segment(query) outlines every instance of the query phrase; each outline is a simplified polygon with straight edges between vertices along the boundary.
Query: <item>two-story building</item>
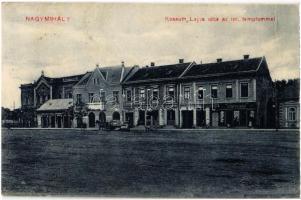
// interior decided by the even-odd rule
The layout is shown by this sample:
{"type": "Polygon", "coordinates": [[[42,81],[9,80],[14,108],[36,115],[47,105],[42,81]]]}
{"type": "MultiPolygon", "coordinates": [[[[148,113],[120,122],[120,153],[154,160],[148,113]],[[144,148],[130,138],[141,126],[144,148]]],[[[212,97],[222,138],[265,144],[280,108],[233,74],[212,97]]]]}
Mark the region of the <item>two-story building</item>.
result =
{"type": "Polygon", "coordinates": [[[180,59],[178,63],[169,65],[157,66],[152,62],[150,66],[140,68],[130,77],[123,81],[123,92],[125,99],[123,103],[124,119],[129,122],[131,126],[147,125],[146,124],[158,127],[162,127],[167,125],[172,126],[180,126],[177,113],[179,113],[179,103],[178,99],[179,93],[179,89],[178,78],[190,67],[196,63],[190,62],[184,63],[184,59],[180,59]]]}
{"type": "Polygon", "coordinates": [[[146,125],[148,118],[151,124],[162,127],[170,125],[181,128],[206,127],[204,126],[218,127],[222,126],[229,127],[237,126],[242,127],[272,127],[273,116],[269,115],[273,110],[273,84],[269,72],[265,57],[255,58],[250,58],[246,54],[243,59],[230,61],[223,61],[219,58],[215,63],[197,64],[194,62],[184,63],[181,58],[179,64],[159,66],[153,66],[141,68],[130,78],[123,82],[123,91],[126,97],[124,104],[125,118],[129,121],[133,120],[133,125],[146,125]]]}
{"type": "MultiPolygon", "coordinates": [[[[40,76],[37,80],[32,83],[27,84],[23,84],[20,86],[21,92],[21,113],[22,126],[27,127],[32,127],[36,126],[43,127],[63,127],[64,123],[59,120],[63,120],[60,113],[53,113],[54,107],[50,110],[38,110],[44,103],[51,99],[72,99],[72,88],[85,74],[55,78],[45,76],[43,70],[40,76]]],[[[55,105],[59,105],[62,100],[57,100],[55,105]]]]}
{"type": "Polygon", "coordinates": [[[84,124],[89,128],[97,127],[97,123],[102,124],[114,120],[123,121],[122,116],[122,108],[121,104],[123,99],[121,86],[120,82],[121,83],[125,77],[134,72],[137,67],[125,67],[123,61],[122,64],[118,66],[106,67],[101,67],[97,65],[93,71],[86,74],[81,79],[78,83],[74,85],[73,90],[74,114],[75,114],[74,123],[73,127],[80,127],[84,124]]]}

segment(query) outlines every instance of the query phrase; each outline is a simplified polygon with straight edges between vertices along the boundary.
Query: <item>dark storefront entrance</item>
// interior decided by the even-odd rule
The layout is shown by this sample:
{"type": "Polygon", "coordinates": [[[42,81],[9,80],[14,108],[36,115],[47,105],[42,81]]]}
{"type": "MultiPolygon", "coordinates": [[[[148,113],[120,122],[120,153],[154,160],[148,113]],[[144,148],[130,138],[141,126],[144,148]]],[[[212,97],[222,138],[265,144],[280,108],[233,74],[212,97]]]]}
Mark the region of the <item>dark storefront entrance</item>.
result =
{"type": "Polygon", "coordinates": [[[167,125],[175,125],[175,111],[173,110],[167,110],[167,125]]]}
{"type": "Polygon", "coordinates": [[[138,121],[138,125],[145,125],[145,111],[141,110],[139,110],[139,116],[138,121]]]}
{"type": "Polygon", "coordinates": [[[206,125],[206,122],[205,124],[206,120],[205,111],[203,110],[197,110],[196,113],[196,123],[198,127],[202,127],[206,125]]]}
{"type": "Polygon", "coordinates": [[[180,113],[182,113],[182,128],[192,128],[193,126],[193,111],[185,110],[184,110],[180,113]]]}
{"type": "Polygon", "coordinates": [[[234,119],[233,115],[233,111],[231,110],[226,110],[225,113],[225,125],[229,127],[233,126],[233,117],[234,119]]]}
{"type": "Polygon", "coordinates": [[[158,115],[159,117],[158,113],[158,110],[154,110],[152,111],[148,111],[147,114],[147,125],[154,126],[158,126],[159,124],[158,115]]]}
{"type": "Polygon", "coordinates": [[[51,116],[50,120],[51,118],[51,127],[54,128],[55,126],[55,116],[51,116]]]}
{"type": "Polygon", "coordinates": [[[134,116],[132,112],[128,113],[125,113],[125,120],[129,123],[129,127],[132,128],[133,126],[134,116]]]}

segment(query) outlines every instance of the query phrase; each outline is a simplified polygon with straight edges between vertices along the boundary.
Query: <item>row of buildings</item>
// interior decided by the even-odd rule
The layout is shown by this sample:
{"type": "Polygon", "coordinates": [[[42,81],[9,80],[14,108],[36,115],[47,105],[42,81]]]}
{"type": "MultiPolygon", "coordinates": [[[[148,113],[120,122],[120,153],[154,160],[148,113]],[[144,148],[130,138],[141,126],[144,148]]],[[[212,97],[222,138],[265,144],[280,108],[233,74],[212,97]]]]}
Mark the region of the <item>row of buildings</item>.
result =
{"type": "MultiPolygon", "coordinates": [[[[120,66],[102,67],[97,65],[95,69],[84,74],[57,78],[48,77],[42,72],[41,76],[33,83],[21,85],[21,94],[22,126],[28,127],[32,126],[60,128],[80,127],[84,125],[89,128],[93,128],[106,122],[116,120],[129,123],[131,127],[148,125],[160,128],[168,127],[183,128],[212,127],[243,127],[274,128],[279,121],[299,121],[299,98],[287,105],[277,105],[276,96],[273,84],[265,57],[251,58],[245,54],[242,59],[237,60],[225,61],[219,58],[213,63],[184,62],[182,58],[175,64],[157,66],[152,62],[149,66],[141,67],[137,66],[125,67],[123,61],[120,66]],[[278,115],[278,107],[288,110],[286,114],[278,115]],[[294,118],[289,118],[291,107],[295,107],[294,118]]],[[[280,125],[286,127],[299,126],[299,123],[284,123],[280,125]]]]}

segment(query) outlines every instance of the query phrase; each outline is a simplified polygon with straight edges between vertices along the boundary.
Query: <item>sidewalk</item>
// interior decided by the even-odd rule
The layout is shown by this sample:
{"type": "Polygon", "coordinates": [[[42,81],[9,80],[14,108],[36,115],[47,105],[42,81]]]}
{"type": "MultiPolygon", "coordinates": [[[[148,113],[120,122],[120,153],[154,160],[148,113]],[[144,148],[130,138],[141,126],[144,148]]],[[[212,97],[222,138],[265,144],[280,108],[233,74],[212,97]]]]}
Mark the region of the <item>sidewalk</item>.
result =
{"type": "MultiPolygon", "coordinates": [[[[180,129],[168,127],[163,127],[165,128],[152,129],[149,131],[156,131],[160,132],[171,131],[180,131],[178,132],[185,131],[193,132],[214,131],[236,131],[234,130],[240,131],[244,130],[245,131],[276,131],[276,129],[265,129],[245,128],[202,128],[184,129],[180,129]]],[[[21,129],[28,130],[78,130],[93,131],[97,131],[100,129],[96,128],[87,128],[83,129],[79,128],[9,128],[12,130],[23,130],[21,129]]],[[[144,126],[136,126],[138,127],[131,128],[130,131],[137,132],[144,132],[146,131],[144,126]]],[[[300,129],[278,129],[279,132],[287,131],[292,132],[300,131],[300,129]]],[[[4,128],[3,126],[2,129],[4,128]]]]}

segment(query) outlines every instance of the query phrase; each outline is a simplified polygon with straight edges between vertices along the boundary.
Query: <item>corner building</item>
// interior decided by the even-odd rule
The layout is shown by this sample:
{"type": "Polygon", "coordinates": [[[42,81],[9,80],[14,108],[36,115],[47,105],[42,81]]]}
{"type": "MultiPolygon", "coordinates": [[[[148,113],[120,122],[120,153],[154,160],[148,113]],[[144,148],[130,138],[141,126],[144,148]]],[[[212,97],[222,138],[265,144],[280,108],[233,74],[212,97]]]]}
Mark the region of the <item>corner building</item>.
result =
{"type": "Polygon", "coordinates": [[[213,63],[199,64],[192,62],[184,63],[184,59],[180,59],[178,64],[159,66],[155,66],[154,63],[149,67],[140,68],[133,76],[123,81],[123,92],[126,97],[123,107],[127,121],[133,121],[133,126],[150,124],[159,127],[166,127],[170,126],[180,128],[215,127],[248,127],[267,128],[274,127],[273,93],[273,84],[270,75],[265,57],[251,58],[246,54],[242,59],[229,61],[224,61],[220,59],[213,63]]]}

